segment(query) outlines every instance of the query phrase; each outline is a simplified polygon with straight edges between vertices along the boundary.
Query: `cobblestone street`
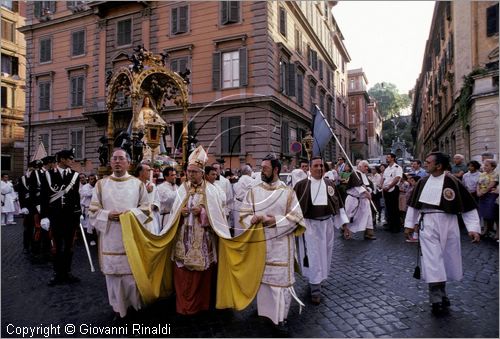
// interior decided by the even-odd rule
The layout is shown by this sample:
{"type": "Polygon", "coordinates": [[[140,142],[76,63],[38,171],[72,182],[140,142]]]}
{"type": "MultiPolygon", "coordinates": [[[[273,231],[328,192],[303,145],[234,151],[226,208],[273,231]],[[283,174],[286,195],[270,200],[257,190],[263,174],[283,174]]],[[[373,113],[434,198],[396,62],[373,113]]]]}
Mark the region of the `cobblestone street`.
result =
{"type": "MultiPolygon", "coordinates": [[[[426,283],[412,277],[417,255],[417,244],[405,243],[403,234],[394,234],[378,230],[376,241],[363,241],[359,233],[353,240],[346,241],[336,236],[332,269],[329,279],[324,286],[321,305],[315,306],[309,302],[307,283],[299,276],[295,286],[298,296],[307,304],[299,316],[299,306],[293,302],[288,319],[291,337],[300,337],[499,337],[499,318],[498,243],[486,238],[478,245],[473,245],[463,233],[462,252],[464,260],[464,278],[462,282],[448,284],[447,290],[452,303],[449,315],[437,318],[431,315],[426,283]]],[[[20,326],[60,326],[60,333],[51,337],[107,337],[103,334],[83,334],[81,328],[112,326],[113,312],[108,303],[104,276],[98,271],[91,274],[82,241],[77,242],[72,272],[82,279],[79,284],[48,287],[47,283],[53,272],[49,264],[32,264],[22,253],[22,232],[21,219],[16,219],[18,224],[1,227],[2,259],[2,337],[20,337],[11,331],[20,326]],[[64,332],[66,324],[74,324],[77,330],[72,336],[64,332]]],[[[154,326],[169,324],[170,334],[161,337],[270,337],[272,332],[266,321],[257,316],[255,302],[243,312],[215,311],[191,317],[180,316],[175,313],[175,301],[171,298],[156,303],[139,312],[127,326],[128,332],[120,337],[132,336],[132,323],[154,326]]],[[[98,267],[96,246],[91,247],[94,265],[98,267]]],[[[44,337],[40,334],[34,337],[44,337]]]]}

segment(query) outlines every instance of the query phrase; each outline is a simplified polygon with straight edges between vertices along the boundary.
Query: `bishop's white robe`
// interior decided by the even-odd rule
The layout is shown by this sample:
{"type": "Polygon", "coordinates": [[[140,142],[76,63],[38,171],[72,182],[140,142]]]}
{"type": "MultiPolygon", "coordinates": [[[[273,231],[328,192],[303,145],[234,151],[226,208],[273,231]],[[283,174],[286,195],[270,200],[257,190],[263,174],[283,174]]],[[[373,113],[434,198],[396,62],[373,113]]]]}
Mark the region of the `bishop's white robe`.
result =
{"type": "Polygon", "coordinates": [[[233,218],[235,222],[235,236],[241,234],[243,230],[239,226],[238,228],[239,222],[240,212],[239,212],[244,198],[246,194],[251,187],[257,183],[250,175],[243,175],[239,178],[238,182],[234,184],[234,203],[233,218]]]}
{"type": "Polygon", "coordinates": [[[294,272],[294,258],[295,254],[294,231],[300,226],[305,227],[301,209],[294,191],[279,180],[270,184],[263,182],[251,188],[244,198],[240,212],[240,226],[246,229],[250,226],[250,222],[254,214],[261,216],[267,215],[274,216],[276,220],[276,226],[264,228],[266,240],[266,260],[265,267],[257,297],[258,314],[269,318],[276,324],[286,319],[289,311],[292,296],[302,305],[296,296],[293,287],[295,281],[294,272]]]}
{"type": "Polygon", "coordinates": [[[89,207],[89,222],[98,231],[99,239],[99,259],[102,271],[106,278],[109,302],[115,312],[119,313],[121,317],[125,316],[130,305],[138,311],[142,306],[142,301],[129,265],[123,242],[121,222],[108,220],[109,212],[114,211],[120,211],[125,212],[136,208],[144,213],[138,219],[145,221],[150,212],[150,206],[148,194],[144,185],[140,180],[126,173],[123,177],[116,177],[112,175],[98,181],[89,207]]]}

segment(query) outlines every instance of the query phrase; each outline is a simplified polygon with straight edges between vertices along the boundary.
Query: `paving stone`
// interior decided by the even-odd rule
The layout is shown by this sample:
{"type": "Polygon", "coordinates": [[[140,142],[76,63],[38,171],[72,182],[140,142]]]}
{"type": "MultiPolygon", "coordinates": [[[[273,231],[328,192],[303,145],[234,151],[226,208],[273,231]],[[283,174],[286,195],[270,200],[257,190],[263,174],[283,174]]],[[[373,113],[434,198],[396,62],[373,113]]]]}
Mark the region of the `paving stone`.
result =
{"type": "MultiPolygon", "coordinates": [[[[496,242],[482,241],[479,245],[471,244],[464,233],[462,240],[464,279],[460,282],[447,284],[447,289],[452,305],[447,316],[437,318],[431,315],[425,282],[411,278],[416,256],[415,248],[402,241],[402,235],[395,235],[384,232],[377,232],[377,241],[368,243],[360,239],[348,241],[336,237],[331,272],[323,287],[323,302],[317,307],[309,304],[309,289],[307,280],[297,275],[295,289],[298,295],[307,305],[299,316],[297,304],[293,300],[288,318],[291,337],[330,337],[339,338],[376,337],[380,338],[409,337],[422,338],[463,337],[499,338],[498,283],[498,246],[496,242]]],[[[113,312],[108,303],[105,279],[99,270],[91,274],[82,242],[77,240],[73,263],[73,273],[82,279],[81,283],[50,288],[45,285],[52,274],[52,263],[32,264],[22,253],[22,233],[21,220],[17,219],[18,225],[1,227],[2,283],[1,308],[2,338],[18,337],[7,333],[6,325],[26,326],[80,324],[92,324],[97,327],[112,326],[113,312]]],[[[256,302],[252,302],[245,311],[212,311],[190,317],[180,316],[175,311],[175,298],[168,298],[157,302],[140,311],[126,324],[140,323],[152,326],[160,324],[171,324],[171,337],[274,337],[275,333],[269,321],[256,315],[256,302]]],[[[90,248],[94,265],[98,266],[96,246],[90,248]]],[[[72,335],[62,333],[56,337],[87,337],[80,333],[72,335]]],[[[131,335],[99,335],[99,337],[127,337],[131,335]]]]}

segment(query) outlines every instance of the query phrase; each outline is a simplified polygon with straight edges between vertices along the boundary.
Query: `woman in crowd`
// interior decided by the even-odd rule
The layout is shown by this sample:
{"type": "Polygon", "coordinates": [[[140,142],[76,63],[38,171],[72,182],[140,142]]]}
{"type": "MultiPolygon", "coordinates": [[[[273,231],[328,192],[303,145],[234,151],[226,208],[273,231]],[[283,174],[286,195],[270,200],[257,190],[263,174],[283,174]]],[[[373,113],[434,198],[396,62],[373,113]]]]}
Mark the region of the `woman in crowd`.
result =
{"type": "Polygon", "coordinates": [[[484,172],[480,174],[478,181],[477,194],[479,201],[479,215],[484,221],[484,229],[481,234],[483,236],[489,236],[489,232],[493,231],[493,227],[495,215],[494,206],[495,208],[495,201],[498,196],[496,192],[496,188],[498,185],[499,179],[498,174],[494,171],[497,165],[496,161],[490,159],[486,159],[483,164],[484,172]]]}

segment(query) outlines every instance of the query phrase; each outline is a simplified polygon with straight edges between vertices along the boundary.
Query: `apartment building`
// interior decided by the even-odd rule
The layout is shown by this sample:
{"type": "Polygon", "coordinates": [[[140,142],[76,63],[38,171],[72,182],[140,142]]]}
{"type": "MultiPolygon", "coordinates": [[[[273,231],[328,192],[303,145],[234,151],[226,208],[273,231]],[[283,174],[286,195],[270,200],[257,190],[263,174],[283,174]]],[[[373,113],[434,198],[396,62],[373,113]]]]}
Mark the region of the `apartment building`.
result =
{"type": "Polygon", "coordinates": [[[499,3],[495,1],[465,2],[459,1],[447,2],[436,2],[429,37],[427,41],[422,68],[414,89],[412,116],[413,136],[416,146],[415,157],[422,158],[432,150],[438,150],[451,155],[458,153],[463,154],[467,160],[472,159],[480,160],[482,152],[492,152],[498,160],[498,112],[498,53],[499,49],[498,22],[499,3]]]}
{"type": "Polygon", "coordinates": [[[368,106],[370,103],[367,86],[368,82],[366,75],[362,68],[356,69],[348,70],[348,87],[349,115],[350,119],[349,124],[352,132],[351,145],[351,150],[354,159],[367,159],[369,153],[368,134],[369,136],[368,127],[368,106]]]}
{"type": "Polygon", "coordinates": [[[25,58],[26,46],[23,34],[16,29],[24,25],[25,15],[25,2],[11,1],[3,0],[0,5],[1,19],[1,95],[0,99],[1,113],[1,171],[13,177],[17,177],[23,175],[23,169],[27,165],[27,161],[24,155],[24,134],[23,121],[25,113],[25,100],[26,87],[30,87],[27,81],[25,69],[29,67],[25,58]]]}
{"type": "MultiPolygon", "coordinates": [[[[350,135],[347,113],[346,65],[350,58],[345,48],[342,35],[332,14],[333,1],[291,1],[255,2],[245,1],[193,2],[166,1],[120,2],[42,1],[27,3],[27,24],[21,28],[27,42],[27,58],[31,60],[34,85],[31,144],[40,137],[51,154],[68,147],[76,148],[77,169],[85,172],[94,171],[98,164],[97,157],[98,139],[106,133],[106,77],[111,71],[131,63],[127,58],[135,47],[142,44],[151,52],[166,55],[168,67],[176,71],[190,70],[189,99],[189,133],[207,148],[211,160],[224,158],[226,167],[238,168],[242,162],[260,165],[260,160],[269,153],[278,154],[287,166],[292,167],[306,153],[297,154],[290,151],[291,143],[302,139],[310,128],[312,104],[320,106],[348,150],[350,135]]],[[[167,151],[172,152],[179,147],[182,128],[182,112],[173,104],[164,108],[160,115],[169,123],[167,151]]],[[[125,96],[115,110],[115,133],[126,129],[132,116],[129,100],[125,96]]],[[[328,160],[334,157],[339,148],[331,143],[324,155],[328,160]]]]}
{"type": "Polygon", "coordinates": [[[383,137],[382,133],[383,121],[382,117],[379,111],[376,99],[370,96],[370,101],[367,106],[368,134],[368,158],[379,158],[384,155],[383,148],[383,137]]]}

